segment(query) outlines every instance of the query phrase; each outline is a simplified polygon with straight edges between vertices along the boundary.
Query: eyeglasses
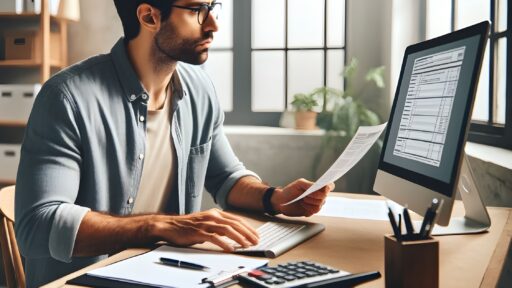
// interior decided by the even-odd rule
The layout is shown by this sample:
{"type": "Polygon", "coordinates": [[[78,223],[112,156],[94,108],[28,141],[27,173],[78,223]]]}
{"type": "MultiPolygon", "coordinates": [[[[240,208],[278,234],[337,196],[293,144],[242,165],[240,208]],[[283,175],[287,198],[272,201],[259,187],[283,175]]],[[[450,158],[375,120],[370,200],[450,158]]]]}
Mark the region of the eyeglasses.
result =
{"type": "Polygon", "coordinates": [[[172,5],[172,7],[188,10],[193,11],[197,14],[198,18],[198,23],[201,25],[205,23],[210,14],[211,13],[217,20],[222,9],[222,3],[218,2],[214,2],[210,4],[204,3],[201,4],[197,7],[189,7],[177,5],[172,5]]]}

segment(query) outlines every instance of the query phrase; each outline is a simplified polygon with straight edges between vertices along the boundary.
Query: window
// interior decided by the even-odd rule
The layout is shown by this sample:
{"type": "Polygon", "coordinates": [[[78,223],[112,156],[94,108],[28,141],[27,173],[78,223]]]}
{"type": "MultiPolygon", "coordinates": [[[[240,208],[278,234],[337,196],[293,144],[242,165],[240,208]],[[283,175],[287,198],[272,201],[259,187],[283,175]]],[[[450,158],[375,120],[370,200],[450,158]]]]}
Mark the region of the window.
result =
{"type": "Polygon", "coordinates": [[[426,38],[432,38],[486,20],[491,22],[490,40],[487,44],[475,101],[470,129],[469,140],[480,143],[512,149],[512,102],[511,87],[506,83],[512,83],[511,75],[512,63],[512,46],[510,42],[512,32],[509,28],[511,19],[511,8],[508,4],[508,0],[427,0],[426,19],[426,38]]]}
{"type": "Polygon", "coordinates": [[[223,6],[221,29],[218,34],[205,67],[215,82],[221,103],[226,113],[226,124],[278,126],[281,113],[290,108],[290,103],[294,94],[300,92],[308,92],[314,88],[327,85],[339,89],[343,88],[343,81],[340,75],[343,69],[345,60],[345,0],[241,0],[231,1],[222,0],[223,6]],[[232,29],[232,33],[222,36],[226,29],[232,29]]]}

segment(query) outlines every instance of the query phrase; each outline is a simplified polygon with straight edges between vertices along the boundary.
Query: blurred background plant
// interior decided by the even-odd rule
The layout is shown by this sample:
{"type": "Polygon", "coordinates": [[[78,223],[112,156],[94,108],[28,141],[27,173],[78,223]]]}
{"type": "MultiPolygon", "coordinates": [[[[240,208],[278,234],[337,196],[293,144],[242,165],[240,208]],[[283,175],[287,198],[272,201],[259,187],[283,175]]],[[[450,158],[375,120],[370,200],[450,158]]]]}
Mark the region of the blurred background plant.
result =
{"type": "MultiPolygon", "coordinates": [[[[385,87],[384,76],[384,66],[372,68],[364,75],[364,85],[356,90],[355,82],[358,72],[359,61],[353,57],[341,74],[345,84],[345,89],[341,90],[328,87],[320,87],[313,90],[308,94],[321,100],[322,109],[318,116],[317,125],[326,131],[322,140],[322,144],[316,155],[312,171],[313,178],[317,178],[319,173],[318,169],[323,160],[329,160],[340,155],[355,134],[359,126],[370,126],[377,125],[381,123],[379,116],[373,111],[367,108],[361,99],[368,89],[374,86],[381,90],[385,87]]],[[[379,154],[383,143],[379,140],[372,148],[368,154],[375,153],[379,154]]],[[[361,188],[363,190],[368,190],[372,183],[364,183],[361,188]]],[[[359,169],[372,169],[376,167],[363,167],[359,169]]]]}

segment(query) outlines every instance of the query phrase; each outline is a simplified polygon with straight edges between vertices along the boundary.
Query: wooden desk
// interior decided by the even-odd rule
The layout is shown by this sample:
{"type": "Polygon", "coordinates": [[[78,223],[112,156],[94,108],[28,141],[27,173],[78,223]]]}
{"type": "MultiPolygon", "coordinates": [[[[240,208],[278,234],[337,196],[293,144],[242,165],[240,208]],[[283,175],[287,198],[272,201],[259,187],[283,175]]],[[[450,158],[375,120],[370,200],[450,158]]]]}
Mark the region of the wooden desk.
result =
{"type": "MultiPolygon", "coordinates": [[[[375,221],[313,216],[307,221],[324,223],[326,230],[315,237],[275,259],[270,260],[271,265],[289,261],[307,259],[320,262],[346,271],[355,272],[378,270],[383,276],[379,279],[357,287],[384,287],[384,235],[391,233],[391,227],[387,221],[375,221]]],[[[492,226],[487,234],[444,236],[436,237],[440,242],[440,287],[496,287],[512,235],[512,225],[511,208],[488,208],[492,222],[492,226]]],[[[77,287],[70,285],[64,285],[67,280],[78,276],[91,270],[148,251],[145,249],[130,249],[43,286],[48,288],[63,287],[77,287]]],[[[374,196],[336,193],[346,197],[370,199],[382,199],[382,197],[374,196]]],[[[457,201],[454,208],[454,217],[463,215],[462,203],[457,201]]],[[[257,226],[260,221],[252,219],[250,221],[257,226]]]]}

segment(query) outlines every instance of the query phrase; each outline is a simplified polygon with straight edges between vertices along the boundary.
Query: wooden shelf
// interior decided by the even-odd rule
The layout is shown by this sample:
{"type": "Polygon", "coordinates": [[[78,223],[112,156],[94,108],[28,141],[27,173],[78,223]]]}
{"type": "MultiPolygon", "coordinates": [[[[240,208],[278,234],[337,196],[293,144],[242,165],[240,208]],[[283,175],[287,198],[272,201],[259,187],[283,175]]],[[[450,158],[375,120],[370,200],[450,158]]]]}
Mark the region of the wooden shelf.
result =
{"type": "Polygon", "coordinates": [[[15,180],[12,180],[0,179],[0,186],[6,186],[15,185],[15,180]]]}
{"type": "Polygon", "coordinates": [[[18,127],[22,128],[26,126],[27,124],[27,122],[25,121],[20,121],[4,120],[0,120],[0,126],[5,127],[18,127]]]}
{"type": "MultiPolygon", "coordinates": [[[[41,61],[29,60],[0,60],[0,68],[3,67],[14,68],[18,67],[19,68],[33,67],[35,68],[41,66],[41,61]]],[[[63,64],[56,60],[52,60],[51,62],[50,60],[50,66],[54,68],[64,68],[63,64]]]]}
{"type": "MultiPolygon", "coordinates": [[[[0,12],[0,19],[28,19],[33,18],[36,20],[41,16],[40,14],[30,13],[27,12],[18,14],[13,12],[0,12]]],[[[50,15],[50,19],[53,21],[57,21],[66,20],[66,19],[62,17],[57,15],[57,16],[50,15]]]]}

